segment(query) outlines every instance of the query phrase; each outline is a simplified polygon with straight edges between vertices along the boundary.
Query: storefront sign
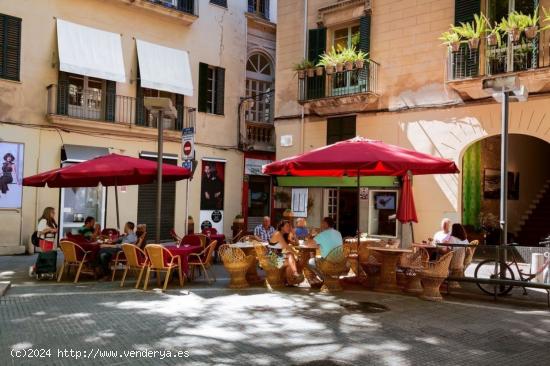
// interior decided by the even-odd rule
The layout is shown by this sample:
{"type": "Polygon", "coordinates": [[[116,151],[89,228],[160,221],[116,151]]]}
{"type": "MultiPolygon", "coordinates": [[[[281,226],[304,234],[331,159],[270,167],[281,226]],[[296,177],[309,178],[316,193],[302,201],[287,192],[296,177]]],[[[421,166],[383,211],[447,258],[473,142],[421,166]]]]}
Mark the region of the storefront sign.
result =
{"type": "Polygon", "coordinates": [[[182,131],[182,159],[185,160],[190,160],[194,159],[194,130],[193,126],[188,128],[184,128],[182,131]]]}
{"type": "Polygon", "coordinates": [[[266,160],[256,159],[246,158],[245,161],[245,175],[264,175],[262,172],[262,166],[268,164],[272,162],[271,160],[266,160]]]}
{"type": "Polygon", "coordinates": [[[0,163],[2,171],[0,173],[0,208],[4,208],[13,209],[22,207],[22,188],[24,152],[24,145],[19,143],[14,143],[2,142],[0,145],[0,163]]]}

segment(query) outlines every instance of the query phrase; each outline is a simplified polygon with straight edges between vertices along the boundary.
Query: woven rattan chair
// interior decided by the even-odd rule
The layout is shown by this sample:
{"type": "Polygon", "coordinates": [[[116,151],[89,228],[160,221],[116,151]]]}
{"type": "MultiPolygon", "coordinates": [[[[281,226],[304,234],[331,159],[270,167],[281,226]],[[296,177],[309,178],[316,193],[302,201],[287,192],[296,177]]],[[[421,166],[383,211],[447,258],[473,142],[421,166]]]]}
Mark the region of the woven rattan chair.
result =
{"type": "Polygon", "coordinates": [[[359,263],[364,271],[367,275],[367,280],[365,286],[370,289],[374,289],[379,281],[381,270],[381,258],[379,253],[368,248],[367,245],[361,244],[358,250],[359,263]]]}
{"type": "Polygon", "coordinates": [[[478,245],[479,245],[479,240],[475,240],[471,242],[470,241],[470,245],[475,245],[475,247],[470,247],[466,248],[466,251],[464,259],[463,269],[462,276],[464,276],[464,273],[466,269],[471,263],[478,245]]]}
{"type": "MultiPolygon", "coordinates": [[[[208,274],[208,269],[210,269],[212,265],[213,261],[213,256],[215,249],[217,245],[217,241],[212,241],[207,247],[203,249],[201,253],[193,253],[189,254],[188,259],[188,263],[190,268],[191,278],[194,279],[195,269],[201,270],[202,269],[206,278],[209,283],[212,283],[208,274]]],[[[212,270],[213,281],[217,281],[214,273],[212,270]]]]}
{"type": "Polygon", "coordinates": [[[244,252],[240,248],[232,247],[228,244],[224,244],[219,249],[219,254],[223,262],[224,266],[230,275],[230,281],[229,288],[241,288],[248,287],[249,285],[246,279],[246,273],[249,267],[255,262],[255,258],[252,256],[246,256],[244,252]]]}
{"type": "Polygon", "coordinates": [[[150,273],[152,270],[157,272],[157,285],[160,286],[160,272],[166,272],[166,275],[163,287],[163,291],[165,291],[170,277],[171,271],[177,268],[180,286],[182,288],[184,285],[183,271],[180,257],[172,255],[166,248],[161,245],[155,244],[149,244],[145,247],[145,251],[149,259],[144,286],[144,290],[147,290],[150,273]]]}
{"type": "Polygon", "coordinates": [[[138,270],[139,273],[135,287],[136,289],[140,287],[139,286],[144,271],[147,267],[148,261],[147,255],[144,250],[140,249],[137,245],[124,243],[126,244],[122,244],[122,253],[124,253],[126,260],[124,271],[120,285],[120,287],[123,287],[127,274],[129,270],[138,270]]]}
{"type": "Polygon", "coordinates": [[[429,254],[426,249],[422,248],[418,248],[415,252],[411,253],[404,253],[400,258],[400,262],[399,267],[403,269],[404,274],[405,278],[405,282],[404,291],[410,293],[420,293],[423,291],[421,282],[420,277],[420,273],[426,264],[429,260],[429,254]]]}
{"type": "Polygon", "coordinates": [[[420,297],[423,299],[433,301],[443,301],[439,288],[449,273],[449,266],[453,256],[453,252],[449,252],[441,257],[436,262],[426,262],[424,267],[420,273],[421,282],[422,282],[423,291],[420,297]]]}
{"type": "Polygon", "coordinates": [[[315,262],[317,268],[323,277],[323,285],[322,290],[334,292],[337,291],[343,291],[339,281],[339,276],[346,274],[349,270],[349,266],[344,247],[341,245],[331,250],[331,251],[326,258],[316,258],[315,262]]]}
{"type": "Polygon", "coordinates": [[[201,233],[202,234],[195,234],[200,240],[200,245],[204,248],[205,248],[207,243],[207,239],[208,239],[206,235],[201,233]]]}
{"type": "Polygon", "coordinates": [[[72,266],[77,267],[77,271],[75,276],[74,283],[77,283],[83,267],[85,264],[89,264],[88,254],[91,253],[86,251],[79,245],[71,241],[65,240],[61,240],[59,246],[64,255],[64,259],[58,275],[57,282],[60,282],[65,268],[69,269],[72,266]]]}
{"type": "Polygon", "coordinates": [[[285,270],[284,266],[281,268],[278,267],[277,262],[277,258],[274,256],[269,254],[267,248],[259,241],[253,241],[254,248],[260,265],[266,274],[266,281],[267,285],[273,288],[276,288],[284,286],[284,282],[285,270]]]}

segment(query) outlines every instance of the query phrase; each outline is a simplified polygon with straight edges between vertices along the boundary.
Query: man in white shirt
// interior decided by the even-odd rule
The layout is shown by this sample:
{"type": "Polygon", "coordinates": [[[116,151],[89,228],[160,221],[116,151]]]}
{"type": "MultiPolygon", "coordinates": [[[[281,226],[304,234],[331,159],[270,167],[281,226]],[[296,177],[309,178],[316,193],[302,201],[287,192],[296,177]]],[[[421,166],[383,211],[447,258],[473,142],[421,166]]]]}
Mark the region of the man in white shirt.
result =
{"type": "Polygon", "coordinates": [[[451,220],[448,218],[444,218],[441,223],[441,230],[435,233],[433,239],[434,243],[449,243],[451,239],[451,220]]]}

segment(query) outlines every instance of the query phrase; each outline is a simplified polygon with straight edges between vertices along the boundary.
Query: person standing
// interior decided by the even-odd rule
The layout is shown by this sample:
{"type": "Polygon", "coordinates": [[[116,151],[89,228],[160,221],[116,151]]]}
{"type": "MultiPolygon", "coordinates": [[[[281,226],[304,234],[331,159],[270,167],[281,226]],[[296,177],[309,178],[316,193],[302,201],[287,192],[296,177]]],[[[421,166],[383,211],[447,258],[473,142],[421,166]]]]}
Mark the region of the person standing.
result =
{"type": "Polygon", "coordinates": [[[46,252],[52,250],[54,245],[56,235],[58,231],[58,226],[55,219],[56,213],[54,207],[46,207],[44,210],[42,215],[38,222],[36,230],[39,240],[39,246],[43,252],[46,252]]]}
{"type": "Polygon", "coordinates": [[[5,195],[9,190],[8,184],[14,183],[18,184],[17,177],[17,168],[15,162],[15,158],[13,154],[9,153],[6,153],[3,158],[4,161],[2,165],[2,174],[0,177],[0,192],[5,195]]]}
{"type": "Polygon", "coordinates": [[[269,242],[269,241],[271,237],[275,232],[275,228],[271,225],[271,219],[268,215],[263,218],[262,224],[255,227],[254,231],[254,235],[259,238],[264,242],[269,242]]]}

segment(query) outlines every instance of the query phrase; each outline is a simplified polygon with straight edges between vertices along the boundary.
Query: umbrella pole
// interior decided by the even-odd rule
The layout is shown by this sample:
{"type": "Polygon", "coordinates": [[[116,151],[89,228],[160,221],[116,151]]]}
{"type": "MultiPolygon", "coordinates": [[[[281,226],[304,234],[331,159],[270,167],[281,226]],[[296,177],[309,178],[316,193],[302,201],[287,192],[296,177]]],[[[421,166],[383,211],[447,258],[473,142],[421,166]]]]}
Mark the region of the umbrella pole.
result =
{"type": "Polygon", "coordinates": [[[115,196],[116,210],[117,229],[120,230],[120,223],[119,208],[118,191],[118,187],[116,184],[114,187],[115,192],[115,196]]]}
{"type": "Polygon", "coordinates": [[[155,243],[159,244],[161,235],[161,210],[162,188],[162,174],[163,152],[163,111],[159,109],[158,116],[157,124],[158,130],[158,140],[157,173],[157,191],[156,214],[156,228],[155,243]]]}

